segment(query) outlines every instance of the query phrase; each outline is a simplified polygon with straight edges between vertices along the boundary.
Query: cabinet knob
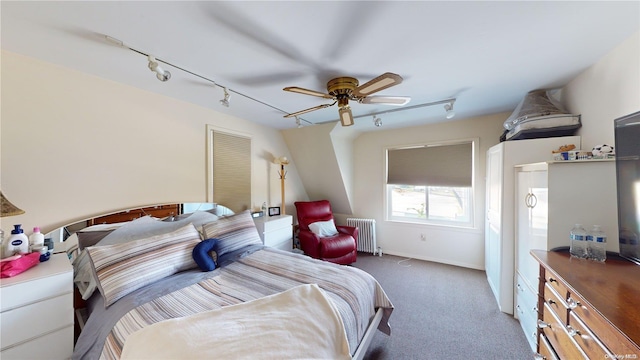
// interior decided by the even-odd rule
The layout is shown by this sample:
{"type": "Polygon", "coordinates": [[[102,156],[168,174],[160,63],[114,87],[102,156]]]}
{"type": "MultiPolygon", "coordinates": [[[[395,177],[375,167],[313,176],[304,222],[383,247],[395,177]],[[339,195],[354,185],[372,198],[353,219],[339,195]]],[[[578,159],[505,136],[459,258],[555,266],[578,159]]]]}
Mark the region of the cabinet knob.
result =
{"type": "Polygon", "coordinates": [[[568,306],[570,309],[574,309],[580,306],[580,302],[579,302],[574,299],[570,297],[569,297],[567,301],[568,305],[568,306]]]}
{"type": "Polygon", "coordinates": [[[569,336],[573,337],[577,335],[580,335],[580,332],[569,325],[568,326],[567,324],[566,329],[569,334],[569,336]]]}
{"type": "Polygon", "coordinates": [[[543,328],[551,327],[551,324],[547,323],[540,319],[538,319],[537,324],[538,328],[542,329],[543,328]]]}

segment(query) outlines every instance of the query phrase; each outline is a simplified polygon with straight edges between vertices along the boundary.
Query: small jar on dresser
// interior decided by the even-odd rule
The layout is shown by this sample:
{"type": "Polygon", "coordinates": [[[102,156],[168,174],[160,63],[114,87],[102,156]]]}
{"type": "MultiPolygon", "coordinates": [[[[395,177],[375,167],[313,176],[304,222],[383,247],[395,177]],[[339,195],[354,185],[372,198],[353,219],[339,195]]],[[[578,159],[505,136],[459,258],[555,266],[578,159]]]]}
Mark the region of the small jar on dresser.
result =
{"type": "Polygon", "coordinates": [[[69,359],[73,353],[74,331],[73,286],[73,269],[65,252],[52,255],[50,259],[16,276],[0,280],[0,356],[1,360],[18,359],[69,359]]]}
{"type": "Polygon", "coordinates": [[[293,239],[292,241],[293,234],[292,215],[279,215],[277,216],[265,216],[253,219],[254,221],[264,245],[287,251],[292,251],[293,247],[293,239]]]}

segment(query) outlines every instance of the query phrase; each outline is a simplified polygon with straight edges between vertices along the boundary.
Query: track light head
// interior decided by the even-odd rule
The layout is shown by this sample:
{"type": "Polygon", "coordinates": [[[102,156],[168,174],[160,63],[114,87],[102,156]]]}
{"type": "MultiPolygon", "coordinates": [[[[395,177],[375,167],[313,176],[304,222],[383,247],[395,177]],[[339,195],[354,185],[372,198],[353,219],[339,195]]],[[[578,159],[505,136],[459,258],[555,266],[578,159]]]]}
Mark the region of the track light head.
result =
{"type": "Polygon", "coordinates": [[[456,100],[453,100],[443,106],[446,112],[446,118],[448,119],[452,119],[455,115],[455,113],[453,109],[453,105],[455,101],[456,100]]]}
{"type": "Polygon", "coordinates": [[[157,79],[164,82],[168,81],[171,77],[171,76],[170,72],[163,69],[156,60],[154,56],[149,55],[148,58],[149,61],[148,66],[150,70],[156,73],[156,75],[157,79]]]}
{"type": "Polygon", "coordinates": [[[229,107],[230,103],[229,104],[230,95],[226,87],[224,87],[224,97],[221,101],[220,99],[220,104],[221,104],[226,107],[229,107]]]}
{"type": "Polygon", "coordinates": [[[377,127],[381,127],[382,125],[382,119],[378,117],[377,118],[374,114],[373,119],[374,125],[377,127]]]}

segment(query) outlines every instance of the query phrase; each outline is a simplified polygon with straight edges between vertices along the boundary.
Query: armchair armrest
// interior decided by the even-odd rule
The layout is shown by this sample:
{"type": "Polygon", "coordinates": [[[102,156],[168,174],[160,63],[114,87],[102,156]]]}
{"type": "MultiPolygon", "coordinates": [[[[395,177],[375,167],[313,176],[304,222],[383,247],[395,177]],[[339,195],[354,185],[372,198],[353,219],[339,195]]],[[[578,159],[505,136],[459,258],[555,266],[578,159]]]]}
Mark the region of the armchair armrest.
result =
{"type": "Polygon", "coordinates": [[[340,226],[337,225],[336,228],[340,234],[341,233],[342,233],[350,235],[356,240],[357,243],[358,238],[359,230],[357,227],[347,226],[342,225],[340,226]]]}

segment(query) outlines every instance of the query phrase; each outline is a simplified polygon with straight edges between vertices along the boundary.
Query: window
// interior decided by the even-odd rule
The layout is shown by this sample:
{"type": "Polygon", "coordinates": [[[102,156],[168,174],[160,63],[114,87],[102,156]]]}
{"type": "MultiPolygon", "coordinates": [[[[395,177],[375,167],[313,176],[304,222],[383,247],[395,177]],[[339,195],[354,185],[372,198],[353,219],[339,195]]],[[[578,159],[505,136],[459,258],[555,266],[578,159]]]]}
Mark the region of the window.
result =
{"type": "Polygon", "coordinates": [[[210,126],[207,127],[208,135],[208,201],[224,205],[236,213],[251,208],[251,138],[243,134],[234,134],[218,130],[210,126]]]}
{"type": "Polygon", "coordinates": [[[417,146],[387,149],[387,218],[390,220],[465,227],[473,227],[473,163],[474,141],[470,140],[447,144],[429,144],[417,146]]]}

